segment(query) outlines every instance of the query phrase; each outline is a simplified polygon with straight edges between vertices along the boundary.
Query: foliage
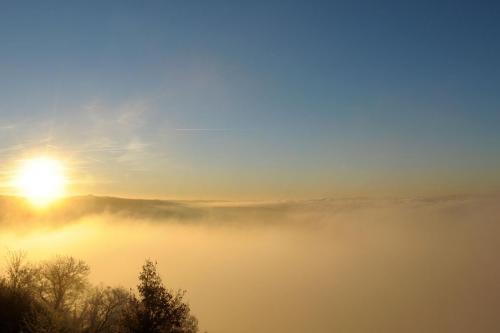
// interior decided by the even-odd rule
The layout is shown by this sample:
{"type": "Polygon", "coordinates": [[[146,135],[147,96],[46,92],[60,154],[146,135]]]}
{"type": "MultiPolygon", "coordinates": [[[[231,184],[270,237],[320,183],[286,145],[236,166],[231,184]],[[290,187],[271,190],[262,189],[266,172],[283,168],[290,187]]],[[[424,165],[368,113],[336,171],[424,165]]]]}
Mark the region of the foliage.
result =
{"type": "Polygon", "coordinates": [[[11,333],[23,332],[40,333],[119,333],[123,332],[144,333],[198,333],[198,324],[196,318],[190,314],[189,306],[183,301],[184,292],[179,291],[174,293],[166,289],[157,271],[157,266],[147,259],[139,276],[138,294],[123,289],[106,286],[93,286],[88,282],[89,266],[84,262],[71,257],[55,257],[54,259],[34,264],[27,262],[25,253],[17,252],[8,254],[5,273],[0,277],[0,332],[11,333]]]}
{"type": "Polygon", "coordinates": [[[161,278],[158,274],[156,264],[147,259],[139,276],[140,283],[138,287],[139,295],[139,299],[135,295],[131,295],[129,311],[125,315],[124,322],[128,332],[146,333],[160,333],[181,332],[189,318],[189,306],[183,302],[184,292],[180,291],[174,294],[166,289],[163,284],[161,278]]]}

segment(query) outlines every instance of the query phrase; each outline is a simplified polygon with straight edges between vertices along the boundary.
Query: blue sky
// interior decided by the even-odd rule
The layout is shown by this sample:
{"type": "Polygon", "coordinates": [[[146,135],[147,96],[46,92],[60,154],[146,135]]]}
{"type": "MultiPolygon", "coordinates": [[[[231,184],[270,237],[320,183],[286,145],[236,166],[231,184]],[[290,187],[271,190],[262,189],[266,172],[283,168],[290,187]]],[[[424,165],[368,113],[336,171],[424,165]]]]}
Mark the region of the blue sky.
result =
{"type": "Polygon", "coordinates": [[[254,1],[250,2],[222,1],[17,1],[0,6],[0,136],[5,178],[17,160],[31,154],[49,153],[66,159],[75,180],[74,192],[139,196],[198,198],[279,198],[379,194],[386,195],[496,191],[499,185],[500,149],[500,43],[500,6],[494,2],[436,1],[254,1]]]}

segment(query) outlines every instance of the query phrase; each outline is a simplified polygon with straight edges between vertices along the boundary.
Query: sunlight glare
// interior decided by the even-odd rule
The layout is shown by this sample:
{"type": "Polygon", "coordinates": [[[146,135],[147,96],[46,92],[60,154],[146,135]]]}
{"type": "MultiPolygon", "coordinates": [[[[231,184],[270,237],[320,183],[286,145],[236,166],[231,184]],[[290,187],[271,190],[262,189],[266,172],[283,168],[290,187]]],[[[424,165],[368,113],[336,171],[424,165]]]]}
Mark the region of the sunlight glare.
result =
{"type": "Polygon", "coordinates": [[[20,194],[37,206],[44,206],[63,196],[66,183],[63,166],[59,161],[46,157],[38,157],[25,161],[19,170],[14,181],[14,185],[20,194]]]}

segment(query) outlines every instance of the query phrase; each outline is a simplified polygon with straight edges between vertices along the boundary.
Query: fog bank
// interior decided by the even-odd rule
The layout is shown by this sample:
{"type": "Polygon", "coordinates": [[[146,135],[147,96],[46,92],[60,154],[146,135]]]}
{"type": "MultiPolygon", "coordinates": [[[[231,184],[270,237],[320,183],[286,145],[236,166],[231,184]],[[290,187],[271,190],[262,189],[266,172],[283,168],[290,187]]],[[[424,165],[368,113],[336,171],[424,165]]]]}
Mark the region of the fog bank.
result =
{"type": "Polygon", "coordinates": [[[33,211],[17,199],[4,197],[0,201],[0,249],[25,249],[34,260],[58,254],[68,254],[84,259],[92,266],[92,281],[134,287],[141,263],[147,257],[157,260],[165,282],[172,288],[186,289],[194,313],[199,318],[201,327],[212,333],[247,332],[494,332],[499,332],[498,311],[500,307],[500,266],[497,257],[500,247],[500,200],[496,197],[467,197],[400,199],[332,199],[285,202],[203,202],[143,200],[91,197],[72,198],[45,212],[33,211]]]}

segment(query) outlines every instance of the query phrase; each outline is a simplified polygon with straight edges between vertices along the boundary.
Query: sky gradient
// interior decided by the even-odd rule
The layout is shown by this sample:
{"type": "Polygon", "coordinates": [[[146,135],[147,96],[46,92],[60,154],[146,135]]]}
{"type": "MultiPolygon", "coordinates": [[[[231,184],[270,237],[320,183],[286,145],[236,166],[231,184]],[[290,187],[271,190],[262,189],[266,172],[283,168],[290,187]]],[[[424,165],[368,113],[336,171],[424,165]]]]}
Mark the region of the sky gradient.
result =
{"type": "Polygon", "coordinates": [[[172,198],[267,199],[378,195],[412,195],[492,192],[500,189],[500,79],[500,5],[491,2],[439,1],[256,1],[244,3],[229,1],[45,1],[22,1],[0,4],[0,147],[2,194],[12,193],[6,182],[21,159],[34,155],[48,154],[64,161],[71,179],[70,193],[172,198]]]}

